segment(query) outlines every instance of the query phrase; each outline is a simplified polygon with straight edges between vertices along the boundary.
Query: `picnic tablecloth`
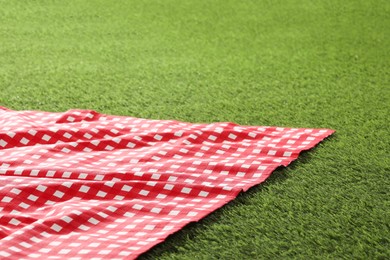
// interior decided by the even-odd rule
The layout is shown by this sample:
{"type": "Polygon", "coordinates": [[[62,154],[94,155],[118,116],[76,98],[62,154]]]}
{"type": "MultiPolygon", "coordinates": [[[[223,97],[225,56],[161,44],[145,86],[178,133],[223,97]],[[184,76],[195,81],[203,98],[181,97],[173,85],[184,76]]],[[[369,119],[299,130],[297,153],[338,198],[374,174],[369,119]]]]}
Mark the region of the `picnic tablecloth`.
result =
{"type": "Polygon", "coordinates": [[[0,258],[11,259],[131,259],[135,258],[190,222],[197,221],[236,197],[241,192],[266,180],[277,167],[286,166],[298,157],[301,151],[310,149],[331,134],[334,130],[256,126],[242,126],[231,123],[196,124],[167,120],[153,120],[101,114],[91,110],[72,110],[62,113],[35,111],[14,111],[0,106],[0,258]]]}

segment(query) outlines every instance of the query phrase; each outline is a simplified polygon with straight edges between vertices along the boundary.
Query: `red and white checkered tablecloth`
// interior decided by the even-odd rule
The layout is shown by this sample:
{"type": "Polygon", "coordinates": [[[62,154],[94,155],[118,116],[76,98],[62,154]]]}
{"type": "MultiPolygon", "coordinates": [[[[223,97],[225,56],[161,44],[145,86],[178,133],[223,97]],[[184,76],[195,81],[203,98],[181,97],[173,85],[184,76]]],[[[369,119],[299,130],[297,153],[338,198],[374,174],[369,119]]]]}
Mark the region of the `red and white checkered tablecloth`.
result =
{"type": "Polygon", "coordinates": [[[242,126],[230,123],[194,124],[168,120],[151,120],[100,114],[90,110],[72,110],[62,113],[31,111],[15,111],[0,107],[0,259],[132,259],[164,240],[169,235],[191,222],[196,221],[235,198],[238,193],[264,181],[280,165],[286,166],[298,157],[300,152],[311,148],[331,134],[334,130],[252,126],[242,126]]]}

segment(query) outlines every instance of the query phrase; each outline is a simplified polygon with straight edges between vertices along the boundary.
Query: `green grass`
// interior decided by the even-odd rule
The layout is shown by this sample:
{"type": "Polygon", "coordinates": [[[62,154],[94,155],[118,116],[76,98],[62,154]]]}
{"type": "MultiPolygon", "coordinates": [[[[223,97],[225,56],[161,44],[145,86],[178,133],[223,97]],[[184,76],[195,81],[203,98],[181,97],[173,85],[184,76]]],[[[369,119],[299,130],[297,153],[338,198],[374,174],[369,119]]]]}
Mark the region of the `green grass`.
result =
{"type": "Polygon", "coordinates": [[[289,0],[217,1],[190,0],[132,1],[62,1],[0,0],[0,105],[19,110],[65,111],[71,108],[86,108],[105,113],[157,119],[174,119],[192,122],[230,121],[247,125],[269,125],[336,129],[337,133],[314,150],[305,154],[290,167],[278,171],[265,184],[254,188],[200,222],[188,226],[141,257],[145,259],[211,259],[290,258],[309,259],[338,258],[390,259],[390,215],[389,136],[390,86],[389,82],[390,40],[390,1],[289,0]]]}

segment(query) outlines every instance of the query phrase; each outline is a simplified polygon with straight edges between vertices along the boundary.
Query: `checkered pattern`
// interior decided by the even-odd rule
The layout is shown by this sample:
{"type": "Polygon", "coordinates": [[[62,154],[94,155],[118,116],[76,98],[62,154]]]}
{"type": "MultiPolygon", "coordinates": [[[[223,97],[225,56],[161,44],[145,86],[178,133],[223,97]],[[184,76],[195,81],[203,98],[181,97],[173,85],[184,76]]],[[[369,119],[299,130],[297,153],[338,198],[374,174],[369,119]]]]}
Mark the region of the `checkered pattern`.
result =
{"type": "Polygon", "coordinates": [[[232,123],[195,124],[173,121],[151,120],[128,117],[110,116],[87,110],[73,110],[63,113],[55,113],[31,111],[14,111],[0,107],[0,258],[19,259],[133,259],[190,222],[198,220],[235,198],[239,192],[262,182],[279,166],[286,166],[297,157],[302,150],[310,149],[334,131],[326,129],[308,129],[240,126],[232,123]]]}

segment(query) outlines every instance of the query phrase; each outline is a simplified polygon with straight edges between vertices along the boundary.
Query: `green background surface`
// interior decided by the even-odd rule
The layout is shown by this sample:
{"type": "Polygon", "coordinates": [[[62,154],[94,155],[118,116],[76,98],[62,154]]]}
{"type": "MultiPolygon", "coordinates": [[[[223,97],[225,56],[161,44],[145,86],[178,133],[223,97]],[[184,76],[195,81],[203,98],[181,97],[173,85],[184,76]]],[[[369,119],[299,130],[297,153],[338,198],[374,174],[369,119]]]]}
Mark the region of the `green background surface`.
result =
{"type": "Polygon", "coordinates": [[[91,0],[47,1],[0,0],[0,105],[17,110],[65,111],[72,108],[93,109],[103,113],[157,119],[173,119],[192,122],[228,121],[246,125],[264,125],[336,129],[336,133],[311,152],[303,154],[297,162],[285,169],[277,170],[268,182],[252,189],[198,223],[191,224],[142,256],[141,259],[200,259],[305,258],[309,259],[340,258],[382,259],[390,258],[389,146],[389,110],[390,98],[389,69],[390,1],[291,0],[215,1],[196,0],[102,1],[91,0]]]}

